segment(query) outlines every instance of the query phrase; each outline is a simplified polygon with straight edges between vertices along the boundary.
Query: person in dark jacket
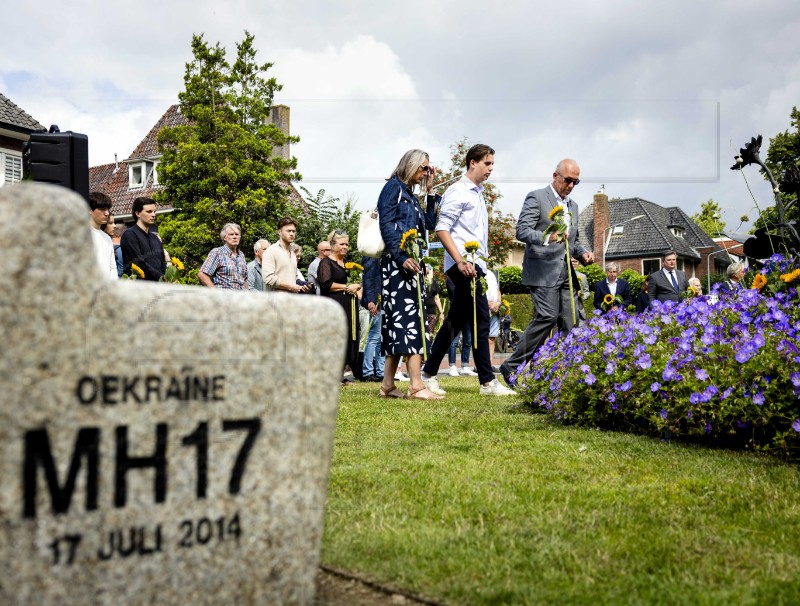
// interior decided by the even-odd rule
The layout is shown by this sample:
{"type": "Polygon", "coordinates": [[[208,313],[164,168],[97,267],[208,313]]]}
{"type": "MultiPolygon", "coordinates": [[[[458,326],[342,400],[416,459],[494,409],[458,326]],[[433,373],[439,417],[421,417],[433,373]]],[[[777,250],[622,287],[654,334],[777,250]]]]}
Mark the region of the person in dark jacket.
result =
{"type": "MultiPolygon", "coordinates": [[[[595,286],[594,305],[595,309],[602,309],[602,304],[606,296],[610,295],[615,298],[619,296],[622,300],[621,306],[625,309],[632,303],[632,297],[630,287],[626,280],[618,277],[620,269],[619,265],[613,261],[606,264],[606,272],[607,278],[598,282],[595,286]]],[[[613,304],[606,309],[614,309],[621,304],[613,304]]]]}
{"type": "Polygon", "coordinates": [[[132,213],[136,221],[135,225],[125,231],[122,236],[120,242],[122,250],[125,274],[137,273],[137,277],[157,282],[166,272],[166,262],[163,245],[154,228],[156,213],[156,204],[151,198],[139,197],[134,200],[132,207],[132,213]],[[143,273],[142,277],[131,265],[136,265],[143,273]]]}

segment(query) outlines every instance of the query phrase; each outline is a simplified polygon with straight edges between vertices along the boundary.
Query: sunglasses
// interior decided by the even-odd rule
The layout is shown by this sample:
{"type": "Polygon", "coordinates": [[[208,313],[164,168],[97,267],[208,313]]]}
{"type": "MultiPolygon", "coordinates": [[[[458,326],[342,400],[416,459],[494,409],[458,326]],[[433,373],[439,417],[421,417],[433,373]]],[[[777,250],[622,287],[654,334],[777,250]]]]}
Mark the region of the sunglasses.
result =
{"type": "Polygon", "coordinates": [[[573,183],[576,187],[580,182],[580,179],[577,179],[569,177],[565,177],[559,173],[557,173],[564,181],[567,185],[573,185],[573,183]]]}
{"type": "Polygon", "coordinates": [[[423,165],[425,166],[420,166],[420,169],[427,173],[430,173],[431,171],[431,166],[429,165],[423,165]]]}

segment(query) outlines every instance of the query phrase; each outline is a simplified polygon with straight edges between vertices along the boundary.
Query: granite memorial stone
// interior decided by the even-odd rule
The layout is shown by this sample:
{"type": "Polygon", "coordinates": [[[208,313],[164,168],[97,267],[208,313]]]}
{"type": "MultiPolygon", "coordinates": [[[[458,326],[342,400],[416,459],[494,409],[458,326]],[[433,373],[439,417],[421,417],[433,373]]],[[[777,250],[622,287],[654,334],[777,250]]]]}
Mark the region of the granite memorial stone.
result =
{"type": "Polygon", "coordinates": [[[242,292],[103,278],[94,261],[84,199],[56,186],[21,184],[0,189],[0,323],[3,331],[0,374],[0,604],[43,605],[96,604],[100,605],[311,604],[320,555],[325,501],[346,333],[339,306],[322,298],[242,292]]]}

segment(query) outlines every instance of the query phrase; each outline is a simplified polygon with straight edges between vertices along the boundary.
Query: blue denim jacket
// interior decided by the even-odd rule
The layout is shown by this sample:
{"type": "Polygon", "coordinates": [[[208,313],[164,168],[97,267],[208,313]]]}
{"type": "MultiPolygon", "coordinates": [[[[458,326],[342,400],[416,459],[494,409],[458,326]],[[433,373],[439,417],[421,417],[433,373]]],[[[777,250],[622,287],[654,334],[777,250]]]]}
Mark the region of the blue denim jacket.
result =
{"type": "Polygon", "coordinates": [[[441,202],[441,196],[428,196],[426,211],[423,211],[418,201],[406,184],[402,183],[397,177],[392,176],[381,191],[377,205],[381,234],[386,247],[384,254],[389,254],[400,266],[408,259],[408,255],[399,248],[403,233],[411,229],[416,228],[420,236],[424,238],[427,230],[435,229],[436,222],[436,209],[441,202]]]}
{"type": "Polygon", "coordinates": [[[377,304],[381,289],[382,280],[380,259],[368,257],[363,257],[361,263],[364,268],[363,277],[363,291],[361,301],[361,306],[367,309],[370,302],[377,304]]]}

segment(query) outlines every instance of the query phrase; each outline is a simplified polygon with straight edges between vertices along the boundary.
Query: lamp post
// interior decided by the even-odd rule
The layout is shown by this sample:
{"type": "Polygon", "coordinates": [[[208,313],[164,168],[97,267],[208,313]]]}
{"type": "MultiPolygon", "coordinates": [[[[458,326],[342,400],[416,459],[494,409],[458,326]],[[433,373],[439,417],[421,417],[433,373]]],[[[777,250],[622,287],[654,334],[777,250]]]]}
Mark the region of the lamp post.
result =
{"type": "Polygon", "coordinates": [[[606,252],[609,245],[611,237],[617,227],[620,227],[626,223],[638,220],[646,216],[642,214],[633,217],[622,222],[609,227],[605,228],[604,233],[604,243],[603,247],[602,256],[603,270],[605,271],[606,252]],[[606,239],[605,232],[611,230],[606,239]]]}

